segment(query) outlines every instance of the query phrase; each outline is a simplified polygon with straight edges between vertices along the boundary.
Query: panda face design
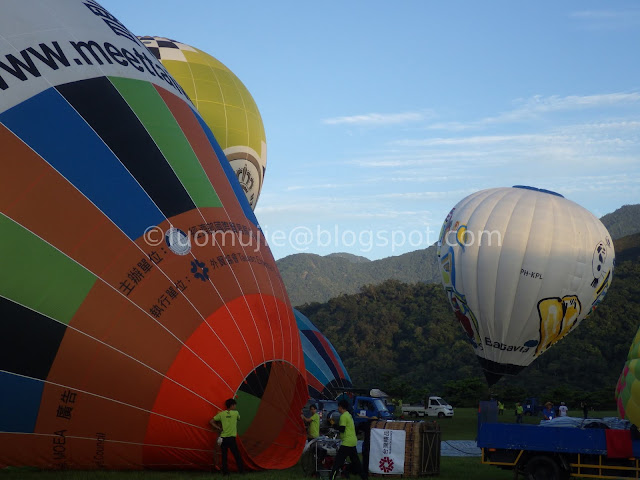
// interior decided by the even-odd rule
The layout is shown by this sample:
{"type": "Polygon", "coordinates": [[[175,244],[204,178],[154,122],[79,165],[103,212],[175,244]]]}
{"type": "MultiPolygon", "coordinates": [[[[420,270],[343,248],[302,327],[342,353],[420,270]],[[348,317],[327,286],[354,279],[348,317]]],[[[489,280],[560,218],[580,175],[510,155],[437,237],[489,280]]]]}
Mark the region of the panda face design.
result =
{"type": "Polygon", "coordinates": [[[601,277],[605,274],[604,267],[607,257],[607,249],[604,242],[599,242],[596,247],[594,251],[592,262],[592,271],[595,279],[597,279],[601,277]]]}

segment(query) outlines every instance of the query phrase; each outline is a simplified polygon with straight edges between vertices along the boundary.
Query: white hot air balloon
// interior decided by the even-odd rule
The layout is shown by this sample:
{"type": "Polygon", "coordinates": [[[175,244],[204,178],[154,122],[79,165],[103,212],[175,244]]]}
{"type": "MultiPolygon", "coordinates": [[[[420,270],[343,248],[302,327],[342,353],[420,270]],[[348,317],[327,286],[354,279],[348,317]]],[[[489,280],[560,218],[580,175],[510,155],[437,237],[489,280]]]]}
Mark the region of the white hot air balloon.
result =
{"type": "Polygon", "coordinates": [[[438,244],[438,252],[442,281],[452,308],[471,342],[489,383],[493,384],[504,375],[515,375],[572,330],[594,310],[604,297],[612,279],[615,253],[610,234],[598,218],[584,208],[556,193],[530,187],[516,186],[511,188],[497,188],[480,191],[461,200],[451,211],[443,224],[438,244]]]}

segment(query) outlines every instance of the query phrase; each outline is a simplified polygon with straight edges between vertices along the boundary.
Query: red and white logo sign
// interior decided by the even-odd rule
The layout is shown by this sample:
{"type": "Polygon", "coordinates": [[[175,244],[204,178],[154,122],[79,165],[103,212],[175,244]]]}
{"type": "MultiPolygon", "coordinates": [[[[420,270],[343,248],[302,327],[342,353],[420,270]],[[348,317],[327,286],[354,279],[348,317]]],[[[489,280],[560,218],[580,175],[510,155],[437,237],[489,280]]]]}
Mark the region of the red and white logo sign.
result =
{"type": "Polygon", "coordinates": [[[386,456],[381,459],[380,458],[379,466],[380,470],[384,472],[385,473],[389,473],[393,471],[394,467],[394,463],[392,459],[387,456],[386,456]]]}
{"type": "Polygon", "coordinates": [[[381,429],[372,428],[371,430],[369,463],[368,467],[370,473],[385,475],[399,475],[404,473],[405,449],[406,432],[403,430],[381,429]]]}

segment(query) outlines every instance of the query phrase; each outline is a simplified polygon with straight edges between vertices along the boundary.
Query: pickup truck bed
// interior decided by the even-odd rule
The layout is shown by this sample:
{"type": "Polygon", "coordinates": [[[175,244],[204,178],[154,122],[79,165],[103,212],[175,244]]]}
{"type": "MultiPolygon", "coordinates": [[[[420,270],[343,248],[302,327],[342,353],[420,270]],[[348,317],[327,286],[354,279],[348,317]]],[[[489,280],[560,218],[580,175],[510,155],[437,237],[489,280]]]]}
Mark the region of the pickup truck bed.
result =
{"type": "Polygon", "coordinates": [[[514,478],[521,474],[530,479],[559,480],[574,477],[611,479],[626,478],[640,478],[640,440],[632,440],[633,456],[624,458],[609,458],[605,430],[600,428],[579,428],[497,423],[482,423],[480,427],[476,444],[482,449],[482,463],[514,470],[514,478]]]}

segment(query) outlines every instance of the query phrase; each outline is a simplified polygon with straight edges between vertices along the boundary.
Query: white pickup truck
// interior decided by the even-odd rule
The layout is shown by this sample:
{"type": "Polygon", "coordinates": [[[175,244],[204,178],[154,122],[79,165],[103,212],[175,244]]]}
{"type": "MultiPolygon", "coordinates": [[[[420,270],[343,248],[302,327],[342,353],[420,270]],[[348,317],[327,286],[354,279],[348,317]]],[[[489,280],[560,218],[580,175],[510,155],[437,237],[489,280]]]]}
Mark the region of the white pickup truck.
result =
{"type": "Polygon", "coordinates": [[[454,417],[453,407],[440,397],[436,396],[430,396],[427,400],[427,406],[423,403],[411,405],[412,404],[402,405],[402,414],[406,416],[415,417],[413,418],[428,416],[443,418],[444,417],[454,417]]]}

